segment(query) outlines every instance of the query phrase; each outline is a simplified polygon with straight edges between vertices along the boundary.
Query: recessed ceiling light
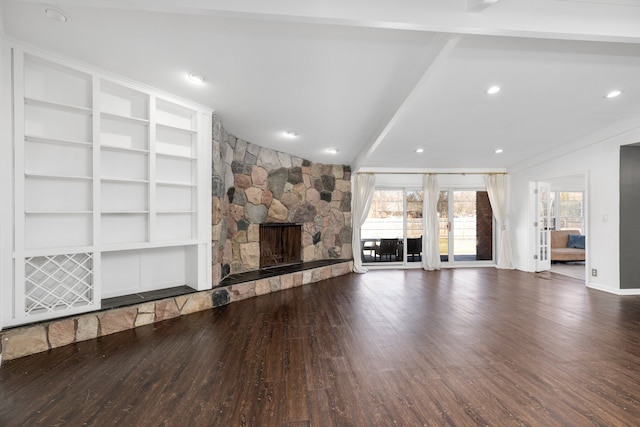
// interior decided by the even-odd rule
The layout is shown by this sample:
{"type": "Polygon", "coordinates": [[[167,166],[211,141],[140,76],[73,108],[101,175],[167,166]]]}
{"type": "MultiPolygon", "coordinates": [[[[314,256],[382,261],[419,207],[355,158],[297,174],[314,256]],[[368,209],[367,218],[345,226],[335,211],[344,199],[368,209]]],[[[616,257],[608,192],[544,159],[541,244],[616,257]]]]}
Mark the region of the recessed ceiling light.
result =
{"type": "Polygon", "coordinates": [[[326,150],[328,151],[327,152],[331,154],[336,154],[340,151],[334,148],[330,148],[326,150]]]}
{"type": "Polygon", "coordinates": [[[66,22],[69,20],[69,16],[63,11],[59,9],[51,7],[47,7],[44,11],[45,15],[50,19],[61,22],[66,22]]]}
{"type": "Polygon", "coordinates": [[[488,88],[486,92],[486,93],[491,95],[496,94],[502,89],[498,86],[491,86],[493,87],[488,88]]]}
{"type": "Polygon", "coordinates": [[[620,90],[613,90],[609,92],[604,96],[607,98],[613,98],[617,97],[622,94],[622,91],[620,90]]]}
{"type": "Polygon", "coordinates": [[[504,150],[500,148],[498,148],[494,150],[494,153],[497,154],[503,153],[504,150]]]}
{"type": "Polygon", "coordinates": [[[298,136],[298,133],[297,133],[293,131],[288,131],[286,132],[285,133],[285,134],[287,137],[294,138],[298,136]]]}
{"type": "Polygon", "coordinates": [[[414,151],[417,153],[423,153],[424,151],[424,149],[422,148],[418,148],[414,151]]]}
{"type": "Polygon", "coordinates": [[[189,80],[197,84],[202,84],[205,82],[205,78],[203,75],[191,72],[187,74],[189,75],[188,76],[189,80]]]}

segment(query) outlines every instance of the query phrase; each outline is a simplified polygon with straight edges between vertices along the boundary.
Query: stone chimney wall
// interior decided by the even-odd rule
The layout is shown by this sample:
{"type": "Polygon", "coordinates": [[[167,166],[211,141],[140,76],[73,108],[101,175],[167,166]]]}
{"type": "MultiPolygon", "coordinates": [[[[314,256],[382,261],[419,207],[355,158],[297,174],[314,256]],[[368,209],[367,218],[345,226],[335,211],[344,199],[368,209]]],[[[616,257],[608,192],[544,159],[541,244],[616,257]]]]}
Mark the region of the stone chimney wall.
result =
{"type": "Polygon", "coordinates": [[[267,222],[302,224],[302,261],[330,259],[352,259],[351,241],[352,231],[351,208],[351,171],[349,166],[320,164],[252,144],[227,133],[222,126],[218,117],[214,115],[213,128],[212,223],[213,277],[214,286],[227,275],[259,269],[260,256],[259,235],[259,224],[267,222]]]}

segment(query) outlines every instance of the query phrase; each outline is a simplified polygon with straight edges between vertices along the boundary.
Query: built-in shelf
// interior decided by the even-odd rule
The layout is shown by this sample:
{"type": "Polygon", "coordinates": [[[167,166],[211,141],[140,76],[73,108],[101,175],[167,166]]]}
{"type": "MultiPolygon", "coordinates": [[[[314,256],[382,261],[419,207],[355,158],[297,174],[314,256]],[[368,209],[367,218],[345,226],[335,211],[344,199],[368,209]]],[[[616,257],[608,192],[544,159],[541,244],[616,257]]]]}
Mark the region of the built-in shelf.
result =
{"type": "Polygon", "coordinates": [[[80,215],[93,214],[93,211],[25,211],[25,214],[32,215],[80,215]]]}
{"type": "Polygon", "coordinates": [[[156,185],[161,186],[166,186],[185,187],[196,187],[196,184],[180,182],[157,181],[156,181],[156,185]]]}
{"type": "Polygon", "coordinates": [[[145,249],[160,248],[166,248],[180,246],[192,246],[198,244],[197,239],[178,239],[180,240],[162,241],[144,242],[122,243],[107,243],[102,245],[101,250],[103,252],[125,251],[145,249]]]}
{"type": "Polygon", "coordinates": [[[150,212],[148,211],[135,211],[120,210],[116,211],[101,211],[101,214],[106,215],[117,215],[122,214],[126,215],[143,214],[147,214],[150,212]]]}
{"type": "Polygon", "coordinates": [[[150,150],[133,148],[105,144],[102,144],[100,147],[104,150],[116,151],[133,153],[142,154],[148,154],[150,150]]]}
{"type": "Polygon", "coordinates": [[[53,174],[34,172],[29,171],[29,172],[25,171],[25,177],[30,178],[56,179],[71,180],[80,180],[89,181],[93,179],[93,177],[87,176],[77,176],[57,174],[53,174]]]}
{"type": "Polygon", "coordinates": [[[124,183],[131,183],[148,184],[149,182],[148,180],[130,179],[124,178],[106,177],[102,177],[101,180],[103,182],[124,183]]]}
{"type": "Polygon", "coordinates": [[[189,156],[174,154],[156,152],[156,156],[159,157],[171,158],[189,160],[194,160],[197,158],[193,156],[189,156]]]}
{"type": "Polygon", "coordinates": [[[165,214],[192,214],[197,212],[193,210],[161,210],[163,211],[158,210],[156,213],[160,215],[165,214]]]}
{"type": "Polygon", "coordinates": [[[149,120],[141,118],[134,117],[103,112],[101,114],[101,118],[114,120],[131,123],[143,125],[149,125],[149,120]]]}
{"type": "Polygon", "coordinates": [[[179,132],[182,133],[191,135],[195,135],[196,131],[192,130],[192,129],[174,126],[161,123],[156,123],[157,128],[162,129],[179,132]]]}
{"type": "Polygon", "coordinates": [[[8,203],[14,203],[13,214],[2,218],[2,226],[14,230],[12,251],[3,252],[1,263],[14,267],[3,271],[0,283],[0,299],[9,314],[0,318],[0,328],[77,314],[98,309],[103,295],[120,295],[184,285],[200,290],[211,288],[210,262],[209,191],[211,160],[201,157],[209,153],[212,112],[208,109],[135,83],[9,42],[11,48],[6,51],[11,56],[10,89],[14,134],[11,158],[0,158],[3,171],[10,171],[13,187],[8,203]],[[74,299],[75,292],[85,293],[88,297],[79,302],[74,299]],[[35,311],[25,311],[26,299],[29,307],[38,307],[35,311]],[[77,271],[78,275],[68,275],[66,271],[77,271]]]}
{"type": "Polygon", "coordinates": [[[47,256],[65,255],[69,254],[80,253],[93,253],[94,247],[92,246],[67,246],[63,247],[50,247],[39,249],[29,249],[25,250],[24,255],[27,258],[47,256]]]}
{"type": "Polygon", "coordinates": [[[93,115],[93,110],[89,108],[61,103],[48,101],[40,99],[25,98],[25,105],[55,109],[67,112],[84,114],[89,115],[93,115]]]}
{"type": "Polygon", "coordinates": [[[29,135],[25,135],[25,141],[29,142],[44,143],[60,145],[75,146],[85,147],[89,148],[93,148],[93,144],[91,142],[83,141],[70,140],[51,138],[29,135]]]}

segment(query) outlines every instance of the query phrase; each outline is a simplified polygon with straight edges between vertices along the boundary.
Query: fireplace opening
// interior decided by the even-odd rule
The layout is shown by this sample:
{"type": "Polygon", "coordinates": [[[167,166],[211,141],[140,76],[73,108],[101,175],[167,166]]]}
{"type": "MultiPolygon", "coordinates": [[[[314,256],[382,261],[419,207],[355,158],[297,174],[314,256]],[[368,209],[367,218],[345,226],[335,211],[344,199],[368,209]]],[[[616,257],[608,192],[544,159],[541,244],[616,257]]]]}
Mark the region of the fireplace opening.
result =
{"type": "Polygon", "coordinates": [[[279,223],[265,223],[260,225],[259,233],[260,237],[260,268],[265,268],[297,263],[301,262],[301,248],[302,244],[301,237],[301,224],[279,223]]]}

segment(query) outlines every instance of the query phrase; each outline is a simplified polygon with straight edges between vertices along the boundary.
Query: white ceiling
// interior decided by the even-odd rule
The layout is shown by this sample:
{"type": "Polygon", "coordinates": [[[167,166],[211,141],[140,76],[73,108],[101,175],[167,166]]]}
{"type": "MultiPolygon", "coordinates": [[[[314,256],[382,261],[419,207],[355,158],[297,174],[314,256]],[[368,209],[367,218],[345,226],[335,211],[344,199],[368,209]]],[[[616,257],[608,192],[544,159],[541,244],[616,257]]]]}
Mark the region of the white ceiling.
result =
{"type": "Polygon", "coordinates": [[[319,162],[350,164],[361,170],[404,168],[419,169],[507,169],[583,146],[640,126],[640,0],[500,0],[495,5],[476,0],[253,0],[63,0],[51,3],[71,16],[66,24],[46,18],[43,4],[33,1],[0,0],[0,29],[4,37],[73,58],[213,108],[229,132],[247,141],[319,162]],[[195,87],[184,77],[189,70],[206,76],[206,84],[195,87]],[[617,88],[624,91],[617,99],[604,99],[605,92],[617,88]],[[503,89],[491,97],[484,91],[495,83],[503,89]],[[300,134],[292,140],[283,136],[288,129],[300,134]],[[326,148],[338,148],[338,154],[327,154],[326,148]],[[493,154],[495,148],[504,148],[504,154],[493,154]],[[414,153],[417,147],[425,148],[422,154],[414,153]]]}

